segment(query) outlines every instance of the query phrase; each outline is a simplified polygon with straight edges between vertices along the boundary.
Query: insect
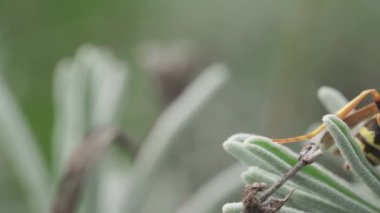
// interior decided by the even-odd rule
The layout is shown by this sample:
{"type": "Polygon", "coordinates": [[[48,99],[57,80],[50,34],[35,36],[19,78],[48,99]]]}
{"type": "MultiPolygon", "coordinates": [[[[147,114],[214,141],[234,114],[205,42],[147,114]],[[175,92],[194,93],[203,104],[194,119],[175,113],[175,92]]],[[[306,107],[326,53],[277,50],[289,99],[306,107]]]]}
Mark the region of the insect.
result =
{"type": "MultiPolygon", "coordinates": [[[[338,111],[335,114],[341,119],[351,128],[356,126],[364,121],[364,125],[360,127],[358,132],[355,136],[356,141],[367,159],[374,165],[380,165],[380,94],[374,89],[361,91],[361,93],[338,111]],[[356,107],[364,101],[369,95],[372,101],[368,104],[360,108],[355,111],[356,107]]],[[[311,139],[317,135],[325,129],[325,125],[323,124],[319,126],[319,127],[307,134],[294,137],[277,139],[271,139],[275,142],[280,143],[289,143],[311,139]]],[[[329,148],[334,143],[330,134],[325,133],[320,142],[329,148]]]]}

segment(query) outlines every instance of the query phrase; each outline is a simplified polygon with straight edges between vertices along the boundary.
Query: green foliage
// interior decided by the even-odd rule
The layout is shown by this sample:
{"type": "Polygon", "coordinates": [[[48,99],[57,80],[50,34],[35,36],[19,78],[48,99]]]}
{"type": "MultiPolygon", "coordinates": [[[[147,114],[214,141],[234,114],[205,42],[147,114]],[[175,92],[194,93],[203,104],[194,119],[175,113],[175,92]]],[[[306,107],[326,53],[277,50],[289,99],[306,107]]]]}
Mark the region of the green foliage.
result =
{"type": "Polygon", "coordinates": [[[0,141],[0,148],[2,156],[3,156],[20,184],[26,198],[31,211],[38,213],[47,213],[51,199],[51,190],[49,186],[50,182],[48,168],[43,158],[37,142],[24,117],[20,109],[9,90],[4,80],[0,78],[0,130],[2,137],[0,141]]]}
{"type": "Polygon", "coordinates": [[[224,65],[216,64],[207,69],[196,79],[185,90],[161,115],[152,129],[138,155],[134,166],[132,169],[131,186],[128,192],[126,202],[125,208],[127,212],[140,212],[142,207],[144,204],[144,198],[149,194],[152,182],[158,169],[162,166],[166,155],[169,150],[174,137],[177,133],[197,111],[221,85],[226,80],[228,73],[227,69],[224,65]]]}
{"type": "MultiPolygon", "coordinates": [[[[112,126],[117,124],[117,115],[126,86],[129,72],[127,65],[115,58],[108,50],[90,45],[83,45],[73,58],[63,60],[59,63],[55,72],[54,90],[55,120],[52,149],[53,155],[53,168],[51,173],[46,165],[31,131],[4,82],[0,80],[0,131],[7,140],[0,140],[1,152],[7,159],[18,180],[27,199],[30,211],[38,213],[49,212],[53,198],[57,192],[56,185],[62,177],[63,172],[70,157],[77,146],[82,143],[87,132],[97,127],[112,126]]],[[[87,189],[79,212],[141,212],[145,201],[144,197],[148,196],[156,174],[162,166],[173,141],[173,138],[222,85],[227,80],[229,72],[223,64],[214,64],[201,73],[169,107],[162,113],[134,161],[132,166],[118,166],[111,154],[86,183],[87,189]]],[[[231,169],[228,175],[235,174],[237,170],[242,170],[240,165],[231,169]]],[[[214,183],[228,181],[223,176],[214,183]]],[[[212,188],[221,184],[210,184],[212,188]]],[[[207,209],[208,201],[203,208],[207,209]]],[[[197,194],[192,201],[197,200],[197,194]]],[[[229,195],[223,191],[222,195],[229,195]]],[[[232,186],[232,190],[238,187],[232,186]]],[[[241,184],[236,177],[237,183],[241,184]]]]}
{"type": "MultiPolygon", "coordinates": [[[[286,206],[300,210],[310,212],[376,212],[380,211],[380,207],[378,201],[373,203],[372,199],[366,199],[373,194],[367,190],[364,195],[353,189],[353,185],[336,175],[327,170],[317,163],[314,163],[302,169],[299,173],[276,192],[276,196],[284,197],[293,189],[297,189],[286,206]]],[[[225,150],[233,156],[244,163],[249,166],[248,170],[242,173],[242,178],[246,184],[251,184],[254,182],[264,182],[272,185],[283,174],[289,170],[297,161],[297,154],[284,146],[272,142],[270,139],[253,135],[242,134],[238,134],[225,141],[224,146],[225,150]]],[[[347,162],[351,165],[354,173],[364,183],[376,194],[380,192],[379,187],[380,182],[379,175],[372,165],[370,165],[358,148],[355,141],[348,127],[340,119],[333,115],[329,115],[324,117],[323,121],[325,122],[327,129],[333,137],[347,162]]],[[[335,110],[344,105],[345,101],[344,97],[335,90],[328,88],[322,88],[319,93],[320,100],[329,102],[326,106],[330,111],[335,110]]],[[[222,211],[227,212],[235,212],[243,208],[241,204],[232,203],[234,204],[226,204],[222,211]]]]}
{"type": "MultiPolygon", "coordinates": [[[[31,211],[40,213],[49,212],[51,200],[54,196],[56,185],[74,148],[82,142],[85,133],[95,127],[117,124],[117,117],[122,101],[123,93],[128,83],[128,67],[114,57],[106,50],[85,44],[77,53],[74,58],[61,61],[55,73],[54,89],[55,119],[52,149],[53,156],[52,171],[47,167],[33,134],[4,82],[0,80],[0,131],[7,140],[1,140],[0,145],[3,154],[21,185],[31,211]]],[[[80,212],[106,211],[111,213],[126,212],[144,212],[145,198],[149,195],[154,183],[155,176],[163,165],[168,153],[172,147],[173,139],[197,112],[223,84],[228,76],[228,70],[224,65],[216,64],[211,66],[198,76],[175,101],[170,104],[158,119],[133,163],[122,168],[117,166],[112,157],[108,157],[95,173],[88,184],[93,191],[87,192],[80,212]],[[96,193],[98,189],[103,193],[96,193]]],[[[352,184],[315,163],[302,169],[299,173],[276,192],[275,196],[283,197],[296,188],[291,199],[280,212],[379,212],[380,208],[377,201],[380,189],[380,175],[366,160],[358,149],[348,127],[340,119],[330,115],[323,118],[329,132],[334,138],[338,147],[356,175],[368,189],[363,193],[357,191],[352,184]],[[367,198],[373,193],[377,195],[375,200],[367,198]]],[[[297,154],[284,146],[273,143],[270,139],[250,134],[236,134],[227,139],[223,145],[225,150],[244,164],[235,164],[216,175],[203,185],[178,208],[176,212],[185,213],[192,212],[207,213],[220,208],[221,204],[233,194],[239,193],[243,185],[238,176],[240,172],[245,184],[256,182],[274,183],[278,178],[297,163],[297,154]],[[244,171],[245,165],[250,167],[244,171]]],[[[322,88],[318,95],[330,113],[335,111],[347,102],[339,92],[330,88],[322,88]]],[[[243,207],[241,203],[230,203],[223,206],[223,212],[240,212],[243,207]]]]}
{"type": "Polygon", "coordinates": [[[0,144],[2,153],[5,157],[20,184],[27,199],[30,211],[38,213],[49,212],[55,191],[55,185],[59,179],[65,164],[77,144],[81,143],[87,131],[94,126],[110,125],[114,120],[125,83],[125,79],[128,71],[125,65],[118,61],[106,50],[89,45],[83,45],[73,59],[67,59],[62,61],[57,68],[55,78],[54,98],[56,106],[56,117],[54,129],[53,153],[54,158],[52,175],[44,160],[33,134],[4,82],[1,81],[0,97],[1,101],[0,117],[2,137],[0,144]]]}
{"type": "Polygon", "coordinates": [[[327,128],[333,137],[347,162],[349,163],[350,167],[357,177],[367,185],[370,190],[374,193],[380,198],[380,175],[368,161],[364,156],[362,152],[359,148],[354,138],[350,133],[350,130],[345,123],[334,115],[328,115],[323,118],[324,123],[326,124],[327,128]]]}

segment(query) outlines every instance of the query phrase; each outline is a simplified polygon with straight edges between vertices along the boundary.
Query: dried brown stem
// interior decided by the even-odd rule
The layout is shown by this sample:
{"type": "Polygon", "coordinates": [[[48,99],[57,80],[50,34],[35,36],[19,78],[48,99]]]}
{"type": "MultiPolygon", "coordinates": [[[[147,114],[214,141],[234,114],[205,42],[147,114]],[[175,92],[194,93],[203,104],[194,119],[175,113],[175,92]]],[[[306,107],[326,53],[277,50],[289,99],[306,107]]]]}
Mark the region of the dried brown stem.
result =
{"type": "Polygon", "coordinates": [[[76,209],[87,172],[91,169],[99,158],[114,141],[120,143],[125,149],[134,154],[137,150],[137,145],[123,132],[114,128],[101,128],[93,131],[88,135],[83,143],[77,146],[70,158],[66,168],[64,169],[63,177],[59,183],[56,197],[53,204],[52,213],[73,213],[76,209]]]}
{"type": "Polygon", "coordinates": [[[270,187],[264,191],[263,187],[256,187],[259,186],[263,186],[263,183],[255,183],[251,186],[246,187],[243,197],[243,203],[245,208],[244,213],[270,213],[275,212],[281,208],[288,201],[292,194],[293,194],[294,190],[290,193],[283,199],[276,199],[271,197],[275,191],[276,191],[287,181],[291,178],[295,176],[303,167],[310,164],[316,160],[322,153],[318,146],[313,143],[309,143],[302,148],[299,155],[298,161],[295,166],[284,175],[276,182],[270,187]],[[258,191],[263,191],[263,193],[258,197],[256,197],[258,191]]]}

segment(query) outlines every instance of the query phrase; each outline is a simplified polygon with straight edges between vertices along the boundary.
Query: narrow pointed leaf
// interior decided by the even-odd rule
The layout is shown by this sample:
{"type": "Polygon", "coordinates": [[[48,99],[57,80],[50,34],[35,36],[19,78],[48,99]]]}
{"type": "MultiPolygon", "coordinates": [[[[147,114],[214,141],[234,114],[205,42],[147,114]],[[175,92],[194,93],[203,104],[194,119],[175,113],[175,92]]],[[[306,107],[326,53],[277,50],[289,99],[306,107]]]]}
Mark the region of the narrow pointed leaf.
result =
{"type": "MultiPolygon", "coordinates": [[[[282,186],[277,192],[282,197],[284,197],[290,193],[295,187],[296,189],[289,201],[289,204],[303,210],[313,212],[319,212],[323,213],[330,212],[338,212],[343,213],[350,212],[350,210],[343,207],[346,207],[342,205],[337,205],[333,203],[329,200],[325,198],[309,192],[304,190],[300,188],[290,180],[282,186]]],[[[264,182],[271,186],[280,176],[266,171],[257,167],[251,167],[246,171],[242,173],[243,180],[248,184],[252,184],[254,182],[264,182]]]]}
{"type": "Polygon", "coordinates": [[[228,203],[223,206],[222,211],[224,213],[241,213],[243,209],[243,204],[240,202],[236,202],[238,203],[228,203]]]}
{"type": "MultiPolygon", "coordinates": [[[[295,179],[302,179],[301,182],[311,184],[316,187],[317,187],[317,191],[324,189],[332,192],[334,196],[341,194],[346,201],[350,200],[357,204],[360,203],[365,205],[362,206],[371,206],[372,209],[378,209],[377,205],[369,202],[368,200],[363,199],[363,196],[354,191],[346,181],[334,174],[327,170],[323,167],[316,163],[315,163],[303,168],[299,174],[295,179]],[[322,188],[318,187],[322,184],[322,188]]],[[[264,137],[259,137],[255,136],[246,140],[245,144],[249,144],[260,147],[268,151],[263,153],[268,153],[268,158],[271,158],[266,160],[270,162],[275,162],[277,170],[275,171],[279,171],[286,172],[287,165],[283,163],[286,162],[290,166],[295,165],[297,157],[296,153],[285,147],[281,145],[272,142],[268,139],[264,137]],[[278,157],[283,160],[279,161],[278,162],[278,157]],[[276,158],[272,158],[275,154],[276,158]]],[[[307,185],[306,188],[310,187],[310,185],[307,185]]],[[[270,165],[274,166],[273,163],[270,165]]],[[[322,193],[323,190],[319,192],[322,193]]]]}
{"type": "Polygon", "coordinates": [[[364,155],[359,148],[355,140],[351,134],[349,129],[346,124],[334,115],[328,115],[323,118],[328,130],[333,137],[343,156],[349,164],[352,170],[369,188],[371,190],[378,196],[380,197],[380,179],[377,173],[373,167],[365,158],[364,155]]]}
{"type": "Polygon", "coordinates": [[[0,132],[1,134],[0,147],[2,155],[6,160],[25,194],[29,207],[32,212],[41,213],[48,212],[51,194],[51,189],[48,170],[36,141],[20,109],[4,80],[0,76],[0,132]]]}
{"type": "Polygon", "coordinates": [[[318,97],[321,103],[322,103],[329,113],[334,113],[340,109],[342,107],[348,103],[348,101],[344,95],[337,90],[333,88],[329,87],[321,87],[318,91],[318,97]]]}
{"type": "MultiPolygon", "coordinates": [[[[346,196],[342,193],[334,188],[331,187],[325,183],[318,180],[302,172],[302,171],[296,175],[293,179],[294,183],[295,183],[301,187],[320,196],[324,196],[329,199],[333,199],[343,204],[348,206],[355,211],[366,212],[371,212],[371,210],[367,203],[362,203],[357,200],[350,197],[346,196]]],[[[270,162],[274,170],[280,174],[287,172],[292,166],[283,161],[272,153],[255,144],[245,144],[245,147],[252,152],[253,155],[256,155],[262,159],[264,159],[269,162],[270,162]]]]}
{"type": "Polygon", "coordinates": [[[219,205],[225,201],[230,195],[240,191],[244,186],[238,174],[244,170],[245,166],[241,165],[240,163],[236,163],[223,171],[201,187],[176,213],[191,213],[195,211],[199,213],[207,213],[211,212],[219,205]]]}
{"type": "Polygon", "coordinates": [[[223,84],[227,79],[229,72],[225,66],[221,64],[214,64],[207,69],[196,78],[175,101],[171,103],[158,119],[155,126],[152,129],[135,161],[131,178],[132,184],[128,192],[125,206],[126,212],[140,212],[143,206],[144,198],[149,192],[150,187],[154,179],[154,175],[163,163],[165,159],[165,154],[170,150],[170,146],[173,141],[174,136],[179,132],[192,117],[210,98],[223,84]]]}

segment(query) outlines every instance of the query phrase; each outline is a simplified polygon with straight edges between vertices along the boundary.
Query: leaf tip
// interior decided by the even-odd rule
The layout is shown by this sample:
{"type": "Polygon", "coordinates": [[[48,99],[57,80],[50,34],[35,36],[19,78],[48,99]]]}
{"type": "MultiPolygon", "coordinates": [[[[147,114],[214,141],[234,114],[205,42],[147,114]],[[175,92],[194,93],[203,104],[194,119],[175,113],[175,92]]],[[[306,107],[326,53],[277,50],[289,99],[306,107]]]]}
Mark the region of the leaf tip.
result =
{"type": "Polygon", "coordinates": [[[325,123],[329,122],[333,120],[337,120],[338,118],[336,115],[332,114],[326,114],[328,115],[324,115],[322,119],[323,122],[325,123]]]}
{"type": "Polygon", "coordinates": [[[222,208],[222,212],[225,213],[240,213],[243,209],[243,204],[240,202],[236,203],[229,203],[225,204],[222,208]]]}

